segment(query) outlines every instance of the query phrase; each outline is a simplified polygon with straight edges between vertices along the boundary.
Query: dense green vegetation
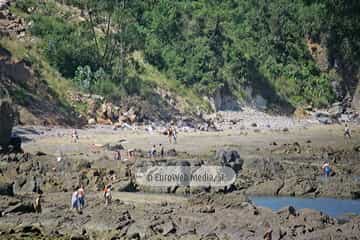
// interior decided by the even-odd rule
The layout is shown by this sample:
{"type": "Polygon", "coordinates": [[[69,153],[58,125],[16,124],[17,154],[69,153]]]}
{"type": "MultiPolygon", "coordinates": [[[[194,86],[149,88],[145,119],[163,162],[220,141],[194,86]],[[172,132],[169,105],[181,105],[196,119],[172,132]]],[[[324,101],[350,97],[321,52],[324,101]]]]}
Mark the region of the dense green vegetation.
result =
{"type": "Polygon", "coordinates": [[[32,22],[31,33],[42,40],[43,53],[51,64],[56,67],[63,76],[73,80],[82,90],[107,94],[143,94],[148,85],[143,83],[144,67],[133,55],[138,51],[143,52],[145,60],[171,79],[187,89],[193,89],[199,95],[211,96],[219,89],[244,100],[249,97],[247,89],[251,88],[253,93],[260,93],[274,103],[282,103],[287,102],[293,105],[312,103],[317,106],[331,103],[336,98],[331,86],[334,78],[358,71],[360,60],[360,3],[355,0],[296,0],[291,2],[284,0],[199,0],[195,1],[153,0],[149,1],[131,0],[81,0],[51,1],[17,0],[16,7],[24,12],[30,7],[35,7],[34,12],[26,16],[32,22]],[[321,71],[308,51],[307,39],[320,43],[329,50],[329,69],[335,68],[339,75],[332,74],[329,70],[321,71]]]}

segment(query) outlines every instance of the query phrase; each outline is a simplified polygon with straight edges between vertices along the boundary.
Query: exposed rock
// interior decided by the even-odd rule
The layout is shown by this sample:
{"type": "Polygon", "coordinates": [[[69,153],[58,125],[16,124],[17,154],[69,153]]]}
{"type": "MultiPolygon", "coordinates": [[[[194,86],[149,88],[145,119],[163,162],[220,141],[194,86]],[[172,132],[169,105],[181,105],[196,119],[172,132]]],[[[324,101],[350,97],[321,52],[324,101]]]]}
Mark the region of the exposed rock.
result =
{"type": "Polygon", "coordinates": [[[14,63],[0,62],[0,72],[2,72],[5,76],[9,78],[16,83],[21,84],[23,84],[31,80],[33,76],[33,73],[31,69],[24,60],[23,60],[16,63],[14,63]]]}
{"type": "Polygon", "coordinates": [[[165,236],[166,236],[171,233],[175,233],[176,231],[176,226],[174,222],[170,219],[166,219],[168,220],[163,220],[157,221],[154,223],[152,223],[151,227],[154,232],[159,233],[165,236]]]}
{"type": "Polygon", "coordinates": [[[283,208],[277,211],[277,214],[281,216],[286,218],[287,220],[289,217],[290,216],[294,216],[294,217],[298,215],[295,208],[293,206],[290,206],[283,208]]]}
{"type": "Polygon", "coordinates": [[[344,106],[343,108],[342,103],[338,102],[336,103],[335,103],[328,109],[328,113],[332,116],[334,117],[338,117],[343,113],[344,109],[344,106]]]}
{"type": "Polygon", "coordinates": [[[113,188],[116,190],[120,192],[135,192],[137,191],[137,187],[135,183],[133,181],[129,180],[127,181],[121,181],[114,184],[113,183],[113,188]]]}
{"type": "Polygon", "coordinates": [[[317,190],[317,186],[316,182],[311,179],[306,179],[295,177],[284,180],[286,181],[284,186],[279,192],[280,195],[285,195],[300,196],[311,193],[315,192],[317,190]]]}
{"type": "Polygon", "coordinates": [[[325,45],[325,43],[321,42],[320,43],[315,41],[310,37],[308,38],[307,39],[307,44],[309,51],[311,55],[318,65],[321,71],[327,71],[329,67],[330,64],[329,63],[328,49],[325,45]]]}
{"type": "Polygon", "coordinates": [[[353,98],[351,105],[353,109],[355,109],[359,114],[360,112],[360,81],[359,81],[356,88],[353,98]]]}
{"type": "Polygon", "coordinates": [[[293,114],[295,118],[299,119],[303,119],[309,117],[310,115],[310,113],[309,112],[305,110],[306,109],[302,107],[298,107],[293,114]]]}
{"type": "Polygon", "coordinates": [[[70,236],[70,240],[88,240],[89,238],[85,235],[83,235],[79,233],[74,233],[70,236]]]}
{"type": "MultiPolygon", "coordinates": [[[[14,123],[15,113],[10,100],[4,97],[0,97],[0,147],[4,149],[7,149],[7,145],[9,144],[11,139],[12,129],[14,123]]],[[[6,93],[2,94],[5,95],[6,93]]]]}
{"type": "Polygon", "coordinates": [[[11,37],[23,37],[24,35],[25,29],[25,25],[23,19],[17,17],[8,11],[10,1],[6,0],[1,0],[0,3],[0,11],[1,9],[0,18],[0,37],[6,36],[11,37]]]}
{"type": "Polygon", "coordinates": [[[210,104],[212,107],[214,111],[225,110],[230,110],[237,111],[241,109],[238,101],[230,92],[227,88],[218,88],[215,92],[213,97],[210,98],[210,104]]]}
{"type": "Polygon", "coordinates": [[[111,143],[107,145],[107,150],[111,151],[115,151],[124,150],[125,148],[119,143],[111,143]]]}
{"type": "Polygon", "coordinates": [[[220,163],[225,166],[231,167],[235,172],[235,173],[239,173],[239,172],[242,168],[244,161],[240,158],[240,154],[235,150],[225,150],[221,149],[216,151],[216,160],[220,163]]]}
{"type": "Polygon", "coordinates": [[[167,156],[172,157],[178,156],[177,155],[177,153],[175,149],[169,149],[167,152],[167,156]]]}
{"type": "Polygon", "coordinates": [[[35,224],[33,225],[21,225],[19,226],[15,229],[13,230],[17,233],[27,233],[33,235],[40,235],[42,234],[42,230],[41,230],[40,226],[36,226],[39,224],[35,224]]]}
{"type": "Polygon", "coordinates": [[[37,156],[46,156],[47,154],[41,151],[38,151],[34,154],[37,156]]]}
{"type": "Polygon", "coordinates": [[[141,240],[146,239],[147,233],[147,227],[142,224],[141,224],[134,223],[130,225],[127,231],[126,235],[128,240],[132,239],[141,240]]]}
{"type": "Polygon", "coordinates": [[[358,191],[351,191],[351,195],[352,199],[360,199],[360,190],[358,191]]]}
{"type": "Polygon", "coordinates": [[[10,196],[14,196],[14,192],[13,183],[0,183],[0,195],[10,196]]]}
{"type": "Polygon", "coordinates": [[[266,181],[262,183],[255,185],[249,187],[246,192],[250,195],[267,195],[271,196],[274,195],[278,195],[280,191],[284,185],[284,183],[282,180],[278,179],[276,180],[274,180],[266,181]]]}
{"type": "Polygon", "coordinates": [[[18,213],[22,214],[27,213],[34,213],[35,211],[33,204],[30,202],[21,202],[23,203],[19,203],[4,210],[2,213],[3,216],[10,213],[18,213]]]}
{"type": "Polygon", "coordinates": [[[303,209],[299,211],[299,216],[309,225],[315,230],[316,229],[320,229],[324,228],[326,224],[334,224],[334,220],[327,215],[317,211],[310,209],[303,209]]]}
{"type": "Polygon", "coordinates": [[[323,112],[316,112],[315,115],[315,117],[320,123],[325,124],[332,124],[334,123],[334,119],[331,117],[329,113],[323,112]]]}
{"type": "Polygon", "coordinates": [[[204,213],[213,213],[215,212],[215,208],[212,206],[206,205],[208,206],[202,207],[199,209],[199,212],[204,213]]]}
{"type": "Polygon", "coordinates": [[[41,193],[41,191],[40,187],[41,183],[40,178],[38,178],[34,176],[30,177],[32,176],[25,177],[27,176],[20,176],[16,179],[14,189],[15,187],[15,192],[16,194],[23,193],[27,194],[36,192],[37,193],[41,193]]]}
{"type": "Polygon", "coordinates": [[[91,118],[88,120],[88,124],[91,125],[95,125],[96,124],[96,120],[93,118],[91,118]]]}
{"type": "MultiPolygon", "coordinates": [[[[121,213],[119,219],[118,217],[118,222],[116,225],[116,230],[123,231],[128,231],[126,232],[130,235],[127,236],[133,237],[131,236],[136,235],[129,232],[129,227],[135,222],[132,218],[129,212],[127,211],[121,213]]],[[[136,229],[132,229],[133,233],[137,233],[136,229]]],[[[140,237],[140,234],[139,235],[140,237]]]]}

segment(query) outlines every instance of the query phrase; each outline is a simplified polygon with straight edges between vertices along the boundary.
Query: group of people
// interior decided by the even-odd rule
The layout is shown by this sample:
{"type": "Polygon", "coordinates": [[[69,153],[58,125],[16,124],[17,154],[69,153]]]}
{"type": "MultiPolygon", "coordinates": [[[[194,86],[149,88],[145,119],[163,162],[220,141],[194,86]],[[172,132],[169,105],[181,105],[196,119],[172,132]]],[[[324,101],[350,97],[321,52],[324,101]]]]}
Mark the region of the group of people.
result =
{"type": "MultiPolygon", "coordinates": [[[[321,168],[325,177],[330,177],[333,172],[333,170],[331,166],[330,167],[330,163],[327,159],[323,164],[321,168]]],[[[345,124],[344,133],[344,137],[346,141],[348,139],[351,140],[352,136],[351,130],[348,124],[345,124]]]]}
{"type": "Polygon", "coordinates": [[[149,152],[150,157],[153,158],[157,157],[158,156],[163,157],[165,156],[165,152],[164,147],[162,144],[159,144],[159,152],[157,149],[155,144],[154,144],[149,152]]]}
{"type": "MultiPolygon", "coordinates": [[[[128,158],[124,158],[124,161],[129,160],[135,160],[135,157],[136,149],[128,149],[126,153],[125,153],[127,157],[128,158]]],[[[113,159],[116,160],[123,160],[122,157],[121,151],[119,150],[115,150],[114,153],[113,159]]]]}
{"type": "MultiPolygon", "coordinates": [[[[330,165],[330,162],[325,160],[322,166],[323,175],[326,177],[330,177],[333,171],[333,170],[330,165]]],[[[351,130],[348,124],[345,124],[344,133],[344,137],[346,141],[348,139],[351,140],[352,136],[351,130]]]]}
{"type": "MultiPolygon", "coordinates": [[[[81,187],[75,188],[77,189],[73,192],[71,202],[71,208],[76,210],[77,212],[81,212],[81,211],[85,206],[85,191],[83,185],[79,186],[81,187]]],[[[112,196],[111,192],[112,188],[112,186],[113,185],[109,184],[105,186],[103,192],[103,196],[105,205],[107,205],[111,204],[112,196]]],[[[36,200],[39,202],[40,202],[40,200],[36,200]]]]}

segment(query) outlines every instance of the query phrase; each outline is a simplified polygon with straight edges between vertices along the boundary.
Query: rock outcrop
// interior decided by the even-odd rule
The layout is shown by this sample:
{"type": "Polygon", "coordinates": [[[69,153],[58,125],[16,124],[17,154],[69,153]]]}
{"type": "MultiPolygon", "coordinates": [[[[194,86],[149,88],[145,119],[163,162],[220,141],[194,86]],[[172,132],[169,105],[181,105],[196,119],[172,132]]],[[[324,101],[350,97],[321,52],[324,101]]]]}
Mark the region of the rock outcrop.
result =
{"type": "Polygon", "coordinates": [[[7,148],[8,144],[10,143],[13,124],[14,124],[15,113],[11,103],[10,99],[6,97],[7,93],[3,92],[0,96],[0,148],[3,149],[7,148]]]}
{"type": "Polygon", "coordinates": [[[221,150],[223,149],[216,151],[216,160],[220,162],[219,163],[225,166],[230,167],[237,173],[242,169],[242,166],[244,161],[240,158],[240,154],[235,150],[221,150]]]}
{"type": "Polygon", "coordinates": [[[11,37],[21,37],[25,35],[25,26],[24,22],[22,18],[19,18],[13,15],[8,9],[10,5],[10,1],[8,0],[1,0],[0,3],[0,37],[8,36],[11,37]]]}

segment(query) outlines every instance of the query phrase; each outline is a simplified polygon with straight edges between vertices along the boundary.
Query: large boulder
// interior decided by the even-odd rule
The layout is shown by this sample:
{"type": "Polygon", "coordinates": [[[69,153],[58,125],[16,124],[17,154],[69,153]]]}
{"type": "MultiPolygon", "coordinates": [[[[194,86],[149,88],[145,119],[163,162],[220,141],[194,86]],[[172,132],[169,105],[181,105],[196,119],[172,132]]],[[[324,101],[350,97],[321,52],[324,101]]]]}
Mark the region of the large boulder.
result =
{"type": "Polygon", "coordinates": [[[5,148],[7,147],[10,142],[11,138],[12,128],[14,124],[15,117],[15,113],[11,102],[6,96],[5,93],[0,93],[0,148],[4,149],[5,148]]]}
{"type": "Polygon", "coordinates": [[[355,108],[355,111],[360,112],[360,81],[359,81],[356,88],[353,98],[351,105],[354,110],[355,108]]]}
{"type": "Polygon", "coordinates": [[[14,196],[14,192],[13,185],[12,183],[0,183],[0,195],[13,196],[14,196]]]}
{"type": "Polygon", "coordinates": [[[221,164],[225,166],[230,167],[237,173],[241,170],[244,162],[240,157],[240,154],[235,150],[226,150],[220,149],[222,150],[217,150],[216,155],[216,160],[221,164]]]}
{"type": "Polygon", "coordinates": [[[2,212],[2,215],[5,216],[6,214],[13,213],[17,213],[21,214],[28,213],[34,213],[35,211],[33,204],[30,202],[22,202],[12,206],[11,206],[6,209],[2,212]]]}

